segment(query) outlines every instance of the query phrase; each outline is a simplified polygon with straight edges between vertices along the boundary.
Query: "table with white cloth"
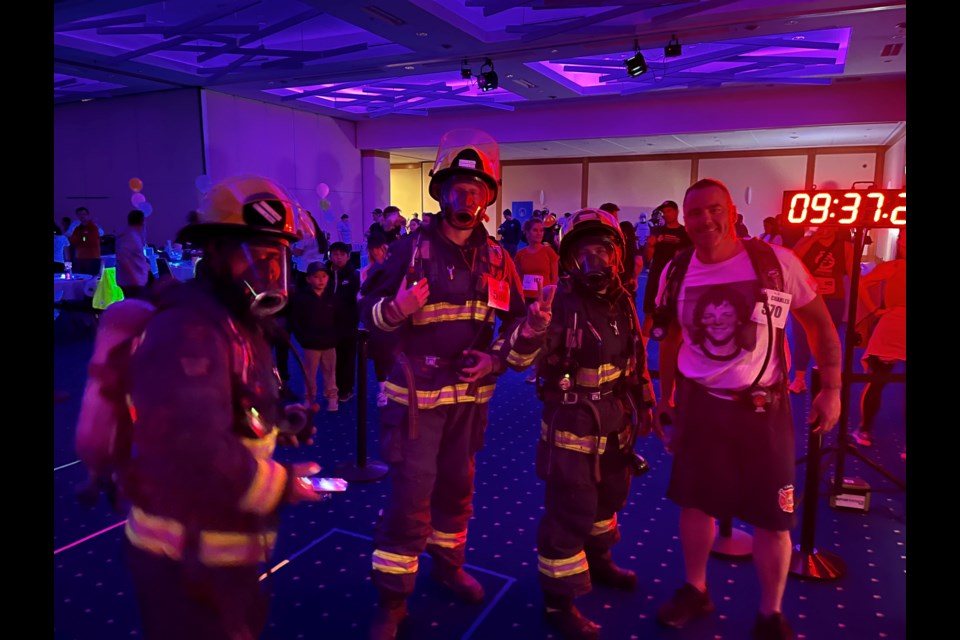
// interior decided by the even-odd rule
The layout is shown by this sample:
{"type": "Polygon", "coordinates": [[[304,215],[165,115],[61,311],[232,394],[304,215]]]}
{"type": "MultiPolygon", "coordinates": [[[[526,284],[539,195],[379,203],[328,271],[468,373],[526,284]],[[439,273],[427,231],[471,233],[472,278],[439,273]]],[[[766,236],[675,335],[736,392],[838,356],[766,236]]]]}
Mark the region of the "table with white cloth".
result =
{"type": "Polygon", "coordinates": [[[54,297],[55,301],[59,300],[66,301],[81,301],[88,297],[92,297],[95,290],[98,279],[88,274],[73,274],[69,276],[62,274],[54,274],[54,297]]]}

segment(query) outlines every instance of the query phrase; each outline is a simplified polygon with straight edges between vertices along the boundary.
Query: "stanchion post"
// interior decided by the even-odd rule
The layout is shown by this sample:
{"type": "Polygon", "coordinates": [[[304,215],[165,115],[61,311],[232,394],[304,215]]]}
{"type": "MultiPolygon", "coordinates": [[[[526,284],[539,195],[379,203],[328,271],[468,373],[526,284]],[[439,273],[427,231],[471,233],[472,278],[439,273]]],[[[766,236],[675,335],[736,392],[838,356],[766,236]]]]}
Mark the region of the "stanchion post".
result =
{"type": "MultiPolygon", "coordinates": [[[[800,543],[794,546],[791,558],[790,574],[803,579],[830,580],[842,577],[846,572],[845,562],[833,553],[817,550],[814,543],[820,474],[820,467],[822,434],[816,430],[817,424],[810,424],[808,428],[808,448],[806,459],[807,464],[804,489],[802,522],[800,543]]],[[[811,379],[811,398],[819,392],[821,383],[818,371],[814,367],[811,379]]]]}
{"type": "Polygon", "coordinates": [[[388,468],[384,463],[376,460],[368,460],[367,455],[367,379],[368,357],[367,349],[368,343],[368,330],[361,326],[358,331],[357,360],[357,400],[358,404],[357,431],[357,454],[355,463],[345,462],[336,467],[337,475],[351,482],[363,483],[377,481],[386,475],[388,468]]]}
{"type": "Polygon", "coordinates": [[[747,532],[740,529],[734,529],[732,525],[732,518],[723,518],[718,520],[717,532],[711,552],[711,556],[732,560],[749,558],[752,554],[753,536],[747,532]]]}

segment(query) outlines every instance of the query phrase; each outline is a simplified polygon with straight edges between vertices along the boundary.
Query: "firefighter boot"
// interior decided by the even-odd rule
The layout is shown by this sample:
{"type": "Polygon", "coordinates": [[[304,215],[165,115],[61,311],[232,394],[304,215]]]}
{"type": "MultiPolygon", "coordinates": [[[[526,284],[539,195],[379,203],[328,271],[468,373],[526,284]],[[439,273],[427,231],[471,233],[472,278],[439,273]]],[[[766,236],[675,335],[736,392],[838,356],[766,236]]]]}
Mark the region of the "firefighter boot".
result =
{"type": "Polygon", "coordinates": [[[454,567],[435,560],[433,566],[431,575],[434,580],[448,588],[462,601],[469,604],[478,604],[484,599],[485,593],[481,584],[461,567],[454,567]]]}
{"type": "Polygon", "coordinates": [[[601,554],[588,554],[588,563],[591,580],[595,583],[612,587],[626,591],[632,591],[636,589],[637,583],[637,577],[634,571],[619,567],[612,560],[611,554],[608,550],[601,554]]]}
{"type": "Polygon", "coordinates": [[[544,615],[548,623],[557,630],[563,640],[600,640],[600,627],[581,613],[575,606],[570,598],[566,598],[545,593],[544,604],[544,615]]]}
{"type": "Polygon", "coordinates": [[[407,615],[406,600],[395,600],[381,599],[374,616],[369,631],[368,640],[395,640],[399,625],[407,615]]]}

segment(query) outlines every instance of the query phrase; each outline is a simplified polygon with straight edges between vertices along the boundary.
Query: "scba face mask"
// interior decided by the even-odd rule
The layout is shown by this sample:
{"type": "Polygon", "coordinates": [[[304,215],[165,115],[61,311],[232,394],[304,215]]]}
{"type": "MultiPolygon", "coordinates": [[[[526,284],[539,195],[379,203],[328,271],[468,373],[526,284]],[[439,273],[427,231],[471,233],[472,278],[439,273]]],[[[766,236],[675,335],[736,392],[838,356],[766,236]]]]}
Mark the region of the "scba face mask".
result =
{"type": "Polygon", "coordinates": [[[582,286],[592,292],[599,293],[606,291],[616,283],[618,278],[616,250],[611,242],[600,240],[587,240],[578,246],[574,252],[575,263],[571,273],[575,281],[582,286]]]}
{"type": "Polygon", "coordinates": [[[231,257],[231,268],[233,276],[242,286],[249,300],[251,312],[258,317],[273,315],[283,309],[288,299],[288,248],[283,242],[259,239],[241,242],[237,245],[231,257]]]}
{"type": "Polygon", "coordinates": [[[481,217],[491,196],[489,186],[480,178],[473,176],[453,176],[441,186],[440,201],[441,207],[444,218],[452,227],[464,230],[473,228],[480,223],[481,217]]]}

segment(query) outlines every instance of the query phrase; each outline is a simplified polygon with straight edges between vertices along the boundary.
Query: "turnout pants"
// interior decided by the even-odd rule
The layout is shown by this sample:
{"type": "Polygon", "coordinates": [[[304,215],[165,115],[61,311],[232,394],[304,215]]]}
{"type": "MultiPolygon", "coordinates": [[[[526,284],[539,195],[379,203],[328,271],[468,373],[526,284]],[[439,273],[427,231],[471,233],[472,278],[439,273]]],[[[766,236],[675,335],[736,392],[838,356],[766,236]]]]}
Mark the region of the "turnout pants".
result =
{"type": "Polygon", "coordinates": [[[610,548],[621,539],[616,514],[626,504],[632,475],[619,444],[620,434],[615,432],[608,435],[602,444],[604,451],[599,457],[599,481],[597,481],[596,438],[578,438],[572,434],[595,428],[587,425],[573,425],[570,432],[557,431],[553,445],[542,439],[537,445],[537,474],[545,483],[545,510],[540,522],[537,535],[539,582],[545,593],[562,598],[574,598],[591,591],[589,561],[609,562],[610,548]]]}
{"type": "Polygon", "coordinates": [[[434,560],[451,569],[462,567],[465,561],[467,523],[473,512],[472,499],[474,487],[475,453],[480,448],[487,419],[488,404],[469,402],[446,405],[419,411],[416,439],[409,438],[408,407],[391,400],[381,415],[381,454],[389,464],[392,489],[375,530],[372,563],[372,579],[382,596],[391,599],[404,599],[413,592],[421,552],[428,551],[434,560]]]}

